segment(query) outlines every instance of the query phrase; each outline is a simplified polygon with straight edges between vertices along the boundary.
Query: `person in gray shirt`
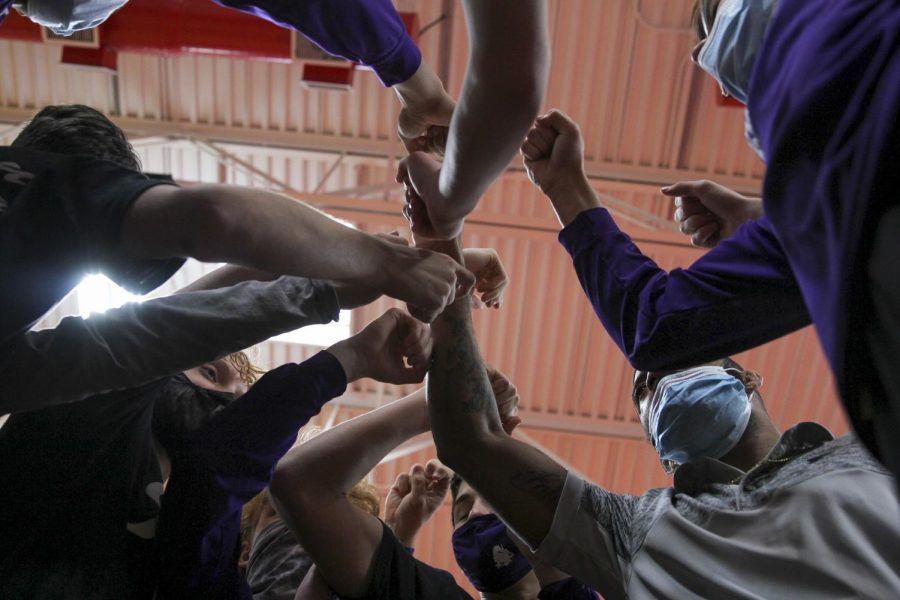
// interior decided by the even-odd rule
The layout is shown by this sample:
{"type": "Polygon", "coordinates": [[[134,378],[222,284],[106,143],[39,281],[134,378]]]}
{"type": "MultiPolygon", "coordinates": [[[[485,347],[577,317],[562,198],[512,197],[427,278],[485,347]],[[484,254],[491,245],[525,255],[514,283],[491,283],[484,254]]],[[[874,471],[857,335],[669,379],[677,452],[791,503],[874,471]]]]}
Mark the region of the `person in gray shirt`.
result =
{"type": "MultiPolygon", "coordinates": [[[[430,420],[439,459],[473,486],[538,557],[577,578],[607,598],[888,598],[900,596],[900,504],[894,479],[851,434],[835,440],[826,429],[814,423],[801,423],[780,434],[767,414],[759,390],[762,378],[727,359],[670,373],[635,373],[633,397],[640,419],[665,468],[674,472],[672,487],[651,490],[640,496],[613,493],[570,472],[539,450],[505,434],[473,334],[470,299],[458,298],[432,325],[434,351],[427,385],[430,420]]],[[[428,243],[428,247],[460,259],[459,241],[428,243]]]]}

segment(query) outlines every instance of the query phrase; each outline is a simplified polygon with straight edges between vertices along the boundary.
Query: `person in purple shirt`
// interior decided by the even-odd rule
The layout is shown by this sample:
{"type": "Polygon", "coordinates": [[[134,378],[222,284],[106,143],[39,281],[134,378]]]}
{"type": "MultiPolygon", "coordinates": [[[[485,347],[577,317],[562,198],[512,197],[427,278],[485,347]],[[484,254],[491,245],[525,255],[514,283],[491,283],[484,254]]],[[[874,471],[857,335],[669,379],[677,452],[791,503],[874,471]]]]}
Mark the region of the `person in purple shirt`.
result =
{"type": "Polygon", "coordinates": [[[783,0],[757,3],[726,0],[700,2],[696,15],[703,41],[694,49],[695,60],[721,82],[724,91],[748,103],[748,139],[768,161],[763,191],[764,216],[739,229],[689,269],[665,273],[640,254],[604,211],[580,174],[577,128],[558,113],[542,117],[523,148],[527,167],[553,201],[565,227],[560,239],[572,255],[583,286],[606,329],[635,367],[652,370],[669,369],[745,350],[814,323],[853,427],[870,450],[896,473],[900,471],[900,380],[895,358],[900,352],[900,209],[896,193],[900,180],[900,12],[897,3],[783,0]],[[689,331],[692,344],[681,343],[689,331]]]}
{"type": "MultiPolygon", "coordinates": [[[[250,598],[250,590],[238,572],[241,507],[268,485],[277,461],[294,445],[298,430],[320,411],[325,403],[343,393],[348,383],[366,376],[387,383],[413,383],[423,380],[431,340],[426,327],[398,309],[391,309],[357,334],[298,364],[288,364],[268,372],[245,393],[235,399],[230,389],[219,391],[220,384],[213,383],[212,395],[225,394],[234,398],[198,427],[181,431],[162,422],[154,430],[171,470],[161,504],[157,534],[161,558],[160,597],[177,597],[250,598]]],[[[161,396],[155,411],[182,400],[176,393],[161,396]]]]}

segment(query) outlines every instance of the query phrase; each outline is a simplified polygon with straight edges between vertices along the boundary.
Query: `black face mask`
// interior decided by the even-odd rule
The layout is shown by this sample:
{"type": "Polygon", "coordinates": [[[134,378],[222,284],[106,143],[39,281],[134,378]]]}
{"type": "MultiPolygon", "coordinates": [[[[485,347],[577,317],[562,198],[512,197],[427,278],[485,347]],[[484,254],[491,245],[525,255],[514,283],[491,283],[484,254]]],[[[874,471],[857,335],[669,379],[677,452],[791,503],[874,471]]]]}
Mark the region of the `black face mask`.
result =
{"type": "Polygon", "coordinates": [[[208,390],[194,384],[182,373],[157,382],[155,385],[149,386],[146,393],[153,395],[154,407],[152,421],[152,429],[154,437],[170,454],[176,454],[183,448],[190,433],[198,429],[218,412],[235,400],[235,394],[208,390]]]}

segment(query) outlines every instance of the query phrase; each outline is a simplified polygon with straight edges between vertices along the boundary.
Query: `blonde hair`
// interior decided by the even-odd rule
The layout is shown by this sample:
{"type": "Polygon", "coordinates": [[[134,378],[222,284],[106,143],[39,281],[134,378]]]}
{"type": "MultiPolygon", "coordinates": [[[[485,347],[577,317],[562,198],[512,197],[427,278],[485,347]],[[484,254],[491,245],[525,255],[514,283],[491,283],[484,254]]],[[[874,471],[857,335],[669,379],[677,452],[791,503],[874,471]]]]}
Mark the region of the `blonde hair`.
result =
{"type": "Polygon", "coordinates": [[[266,371],[252,362],[247,353],[240,351],[229,355],[225,358],[234,368],[237,372],[241,381],[248,385],[248,387],[253,385],[266,371]]]}
{"type": "Polygon", "coordinates": [[[240,537],[242,542],[252,543],[253,534],[258,524],[264,508],[270,503],[268,486],[244,504],[241,515],[240,532],[240,537]]]}

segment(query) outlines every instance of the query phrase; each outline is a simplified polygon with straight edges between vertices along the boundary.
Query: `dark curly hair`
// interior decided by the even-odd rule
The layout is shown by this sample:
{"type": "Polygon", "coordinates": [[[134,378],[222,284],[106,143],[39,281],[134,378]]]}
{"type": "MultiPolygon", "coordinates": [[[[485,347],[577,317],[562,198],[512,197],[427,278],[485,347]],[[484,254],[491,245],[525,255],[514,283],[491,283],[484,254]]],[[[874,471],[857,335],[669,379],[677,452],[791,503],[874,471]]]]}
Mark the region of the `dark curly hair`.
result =
{"type": "Polygon", "coordinates": [[[48,106],[38,112],[12,143],[12,147],[24,148],[62,154],[85,155],[110,161],[129,169],[140,171],[141,167],[139,160],[123,131],[100,112],[86,105],[68,105],[48,106]]]}

